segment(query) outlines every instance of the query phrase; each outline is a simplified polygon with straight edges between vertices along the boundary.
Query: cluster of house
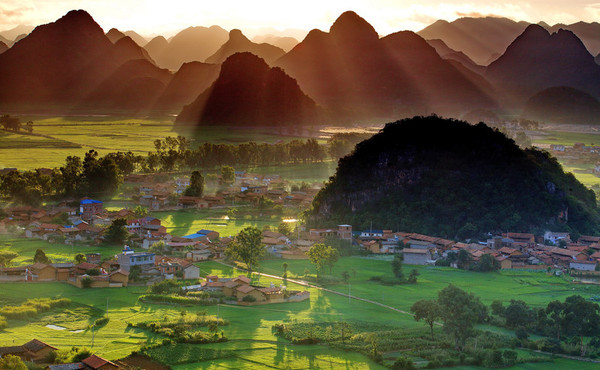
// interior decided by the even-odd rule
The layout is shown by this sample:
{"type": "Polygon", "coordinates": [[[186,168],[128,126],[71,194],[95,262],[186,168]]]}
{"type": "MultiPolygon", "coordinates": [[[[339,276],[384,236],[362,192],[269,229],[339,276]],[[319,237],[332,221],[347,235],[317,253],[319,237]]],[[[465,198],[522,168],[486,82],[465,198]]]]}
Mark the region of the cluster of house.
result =
{"type": "MultiPolygon", "coordinates": [[[[263,196],[271,200],[276,204],[287,205],[308,206],[319,190],[320,184],[304,190],[288,192],[284,190],[286,183],[279,175],[270,175],[250,174],[243,171],[235,171],[235,180],[228,191],[220,191],[213,195],[207,195],[200,197],[184,196],[185,189],[190,185],[190,178],[185,176],[162,182],[158,181],[156,175],[127,175],[123,181],[140,185],[136,187],[137,193],[133,195],[139,204],[151,210],[159,210],[186,209],[193,208],[197,209],[221,207],[238,202],[255,204],[263,196]]],[[[219,177],[218,181],[223,182],[219,177]]]]}
{"type": "MultiPolygon", "coordinates": [[[[27,363],[33,363],[39,366],[47,363],[50,353],[59,349],[36,339],[34,339],[24,344],[17,346],[10,346],[0,347],[0,358],[9,355],[16,356],[27,363]]],[[[98,370],[110,370],[122,368],[119,365],[95,355],[93,355],[76,363],[53,365],[47,365],[44,369],[55,370],[89,369],[98,370]]]]}
{"type": "Polygon", "coordinates": [[[310,298],[310,293],[307,291],[297,291],[287,290],[285,286],[276,286],[272,283],[267,287],[263,287],[251,285],[251,280],[245,276],[240,276],[233,278],[221,278],[215,275],[209,275],[205,279],[201,284],[200,289],[210,291],[222,291],[224,295],[232,300],[237,301],[237,304],[244,305],[264,304],[288,302],[298,302],[306,300],[310,298]]]}
{"type": "Polygon", "coordinates": [[[406,264],[424,265],[435,264],[437,259],[448,257],[449,253],[457,253],[461,250],[467,251],[471,256],[473,261],[477,262],[484,254],[489,254],[499,262],[502,269],[520,268],[539,269],[551,267],[583,271],[595,271],[597,266],[600,262],[600,237],[592,236],[580,236],[576,243],[571,240],[569,233],[549,232],[537,237],[533,234],[527,233],[506,233],[500,236],[493,237],[485,242],[475,243],[463,243],[436,237],[414,233],[394,232],[390,230],[371,230],[361,232],[357,239],[364,248],[372,253],[401,253],[406,264]]]}
{"type": "Polygon", "coordinates": [[[136,252],[126,245],[122,252],[109,260],[102,261],[100,253],[90,253],[86,255],[86,261],[78,264],[70,263],[37,263],[25,266],[0,268],[0,282],[7,281],[54,282],[53,281],[65,282],[81,288],[86,284],[85,280],[89,280],[90,287],[94,288],[101,287],[123,287],[128,285],[130,274],[135,265],[137,279],[149,284],[166,279],[171,279],[177,277],[184,279],[199,279],[201,270],[189,260],[170,256],[157,256],[153,253],[145,252],[136,252]]]}
{"type": "Polygon", "coordinates": [[[568,146],[560,144],[553,144],[549,145],[549,149],[555,157],[563,161],[586,164],[595,164],[594,168],[592,171],[596,176],[600,176],[600,146],[587,146],[583,143],[574,143],[573,146],[568,146]]]}

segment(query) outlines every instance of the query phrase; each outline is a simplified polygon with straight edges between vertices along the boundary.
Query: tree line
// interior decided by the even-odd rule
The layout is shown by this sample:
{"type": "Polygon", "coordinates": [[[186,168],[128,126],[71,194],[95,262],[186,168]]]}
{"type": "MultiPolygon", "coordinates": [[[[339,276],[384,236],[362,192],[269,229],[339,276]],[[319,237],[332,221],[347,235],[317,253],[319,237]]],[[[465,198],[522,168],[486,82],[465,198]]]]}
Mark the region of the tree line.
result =
{"type": "Polygon", "coordinates": [[[204,143],[194,149],[190,149],[191,141],[182,136],[154,140],[155,151],[148,152],[147,156],[137,155],[131,152],[114,152],[101,156],[94,150],[88,151],[83,158],[76,156],[68,156],[63,166],[47,171],[40,169],[25,171],[13,171],[0,175],[0,195],[21,203],[31,205],[39,205],[43,199],[51,197],[60,198],[89,196],[100,197],[113,195],[123,180],[123,176],[135,173],[152,173],[184,170],[213,169],[227,167],[227,171],[223,173],[228,182],[232,182],[233,166],[243,167],[287,164],[292,163],[311,163],[323,161],[330,155],[340,155],[348,150],[350,140],[347,134],[336,134],[323,146],[314,139],[294,140],[284,143],[271,144],[250,142],[237,145],[204,143]]]}

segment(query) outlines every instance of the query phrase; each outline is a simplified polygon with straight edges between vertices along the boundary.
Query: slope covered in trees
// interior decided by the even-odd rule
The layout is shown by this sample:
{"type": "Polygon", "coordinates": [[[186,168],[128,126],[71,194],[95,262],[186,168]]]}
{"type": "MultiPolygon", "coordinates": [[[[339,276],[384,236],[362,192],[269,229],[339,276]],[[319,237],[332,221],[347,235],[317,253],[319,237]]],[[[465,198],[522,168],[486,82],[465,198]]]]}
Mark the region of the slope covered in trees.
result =
{"type": "Polygon", "coordinates": [[[360,228],[372,224],[383,228],[400,229],[449,237],[464,235],[467,229],[472,234],[503,231],[538,232],[545,229],[597,233],[600,219],[593,191],[587,189],[570,174],[565,174],[556,160],[544,152],[532,149],[522,150],[511,139],[482,123],[472,126],[465,122],[430,116],[407,119],[386,125],[380,133],[358,144],[354,152],[340,160],[336,174],[314,200],[312,209],[307,212],[308,223],[314,225],[348,223],[360,228]]]}

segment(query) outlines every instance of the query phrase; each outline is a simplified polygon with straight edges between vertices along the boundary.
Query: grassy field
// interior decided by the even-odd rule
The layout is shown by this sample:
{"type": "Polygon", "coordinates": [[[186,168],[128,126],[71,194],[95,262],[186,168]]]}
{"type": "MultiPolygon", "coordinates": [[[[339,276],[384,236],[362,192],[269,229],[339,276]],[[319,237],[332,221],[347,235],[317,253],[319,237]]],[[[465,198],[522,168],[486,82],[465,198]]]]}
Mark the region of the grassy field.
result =
{"type": "Polygon", "coordinates": [[[17,238],[6,236],[0,236],[0,250],[12,250],[20,255],[12,262],[14,266],[30,264],[33,263],[33,258],[37,249],[42,249],[45,253],[47,257],[55,263],[68,262],[73,262],[74,256],[78,253],[100,253],[104,259],[121,252],[122,247],[104,246],[95,246],[77,245],[73,246],[48,242],[43,240],[31,239],[17,238]]]}
{"type": "Polygon", "coordinates": [[[274,216],[268,217],[241,219],[226,219],[227,209],[212,209],[210,210],[193,210],[171,211],[152,212],[152,216],[161,219],[162,225],[167,227],[167,232],[176,236],[182,236],[194,233],[202,229],[207,229],[214,230],[220,233],[221,237],[234,236],[242,229],[249,226],[254,226],[260,229],[267,225],[276,228],[281,221],[281,217],[274,216]]]}
{"type": "Polygon", "coordinates": [[[583,143],[586,145],[600,145],[600,134],[576,132],[556,131],[547,131],[544,136],[535,137],[534,144],[559,144],[567,146],[572,146],[576,143],[583,143]]]}
{"type": "Polygon", "coordinates": [[[233,130],[226,127],[204,127],[193,129],[173,126],[173,119],[138,119],[103,116],[89,117],[20,117],[22,122],[34,121],[34,135],[0,132],[0,167],[15,167],[23,170],[44,167],[54,168],[63,165],[66,157],[73,154],[82,157],[88,150],[93,149],[103,155],[110,152],[123,151],[131,151],[137,154],[145,155],[149,151],[154,150],[154,140],[172,136],[182,135],[191,139],[193,147],[206,142],[234,144],[251,141],[273,143],[300,138],[319,136],[319,129],[289,132],[272,128],[237,128],[233,130]]]}
{"type": "MultiPolygon", "coordinates": [[[[262,368],[269,367],[299,369],[306,368],[334,368],[345,367],[350,369],[375,368],[380,367],[362,355],[333,350],[324,346],[305,346],[293,345],[272,333],[271,329],[274,324],[293,321],[357,321],[401,328],[425,327],[422,323],[416,323],[410,315],[403,314],[379,306],[310,288],[311,296],[310,301],[250,307],[223,305],[204,307],[184,307],[190,313],[205,309],[212,315],[228,320],[230,324],[222,328],[230,342],[201,345],[179,345],[174,348],[162,347],[153,350],[153,355],[180,369],[205,368],[209,369],[262,368]],[[218,356],[206,361],[207,356],[218,356]]],[[[139,303],[137,298],[145,291],[145,287],[83,290],[61,283],[13,283],[3,285],[0,291],[0,303],[15,304],[28,298],[39,297],[69,297],[75,306],[68,312],[51,312],[30,320],[11,320],[7,329],[0,331],[0,345],[24,342],[34,337],[62,348],[74,346],[91,346],[92,333],[88,330],[75,333],[70,330],[86,328],[98,315],[104,314],[108,300],[110,322],[95,333],[93,349],[100,355],[112,359],[122,357],[149,341],[158,339],[154,334],[127,327],[126,323],[153,320],[165,316],[176,318],[183,307],[139,303]],[[69,326],[67,330],[54,330],[44,326],[49,324],[69,326]]],[[[383,286],[368,280],[371,276],[391,275],[390,261],[347,256],[337,263],[333,273],[337,275],[346,270],[351,271],[351,294],[407,310],[417,299],[433,297],[450,282],[477,295],[487,304],[496,299],[506,301],[512,298],[522,299],[533,305],[542,305],[553,299],[561,299],[572,294],[580,294],[586,297],[600,293],[598,288],[571,284],[561,278],[547,276],[542,272],[519,272],[507,271],[485,274],[447,269],[417,268],[421,273],[418,285],[383,286]]],[[[202,275],[215,274],[224,277],[238,276],[242,272],[215,262],[198,263],[202,275]]],[[[538,369],[559,366],[585,368],[586,363],[560,359],[556,362],[520,365],[516,369],[538,369]]],[[[289,275],[302,275],[305,267],[312,270],[307,261],[287,261],[289,275]]],[[[282,260],[269,260],[262,263],[261,271],[278,273],[282,271],[282,260]]],[[[264,286],[282,284],[281,279],[257,277],[254,281],[264,286]]],[[[348,285],[342,284],[329,287],[342,292],[348,292],[348,285]]],[[[304,288],[287,282],[288,289],[304,290],[304,288]]]]}

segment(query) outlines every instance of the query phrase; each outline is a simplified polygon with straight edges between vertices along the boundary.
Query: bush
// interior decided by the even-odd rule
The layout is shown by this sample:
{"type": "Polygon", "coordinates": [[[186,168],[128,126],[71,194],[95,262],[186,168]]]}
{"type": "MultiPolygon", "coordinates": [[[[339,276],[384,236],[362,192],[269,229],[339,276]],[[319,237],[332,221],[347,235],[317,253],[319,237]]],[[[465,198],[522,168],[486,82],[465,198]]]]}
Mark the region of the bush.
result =
{"type": "Polygon", "coordinates": [[[521,327],[515,331],[515,333],[516,337],[521,340],[527,339],[529,336],[526,329],[521,327]]]}
{"type": "Polygon", "coordinates": [[[0,317],[0,330],[6,328],[8,325],[5,317],[1,316],[0,317]]]}
{"type": "Polygon", "coordinates": [[[97,327],[101,327],[105,325],[109,322],[109,317],[105,317],[107,316],[100,318],[95,321],[93,326],[97,327]]]}
{"type": "Polygon", "coordinates": [[[409,359],[403,356],[401,356],[396,360],[392,366],[392,370],[410,370],[415,369],[414,363],[409,359]]]}
{"type": "Polygon", "coordinates": [[[256,302],[256,298],[253,296],[248,295],[246,296],[242,299],[242,301],[247,302],[256,302]]]}
{"type": "Polygon", "coordinates": [[[63,307],[68,305],[71,303],[70,299],[64,298],[57,299],[43,298],[38,299],[30,299],[18,306],[5,306],[0,308],[0,315],[10,319],[20,319],[33,317],[42,312],[46,312],[55,307],[63,307]]]}
{"type": "Polygon", "coordinates": [[[506,364],[508,365],[512,365],[516,363],[517,361],[518,355],[516,351],[510,350],[505,350],[503,353],[503,357],[506,364]]]}
{"type": "Polygon", "coordinates": [[[92,285],[94,281],[92,278],[88,277],[84,277],[81,281],[82,288],[91,288],[92,285]]]}

